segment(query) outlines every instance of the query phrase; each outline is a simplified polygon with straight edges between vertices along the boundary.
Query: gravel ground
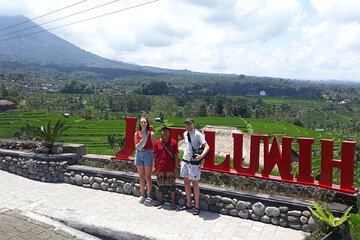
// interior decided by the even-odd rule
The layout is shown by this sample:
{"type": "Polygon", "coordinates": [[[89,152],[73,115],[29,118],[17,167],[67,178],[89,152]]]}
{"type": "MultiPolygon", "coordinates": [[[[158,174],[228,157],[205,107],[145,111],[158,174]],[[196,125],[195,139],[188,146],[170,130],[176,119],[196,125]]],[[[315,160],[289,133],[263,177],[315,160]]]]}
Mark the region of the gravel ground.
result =
{"type": "MultiPolygon", "coordinates": [[[[234,147],[232,134],[236,132],[237,133],[242,133],[234,127],[212,126],[206,126],[200,131],[215,131],[215,155],[224,157],[228,154],[230,154],[230,157],[233,158],[233,149],[234,147]]],[[[249,164],[250,158],[250,135],[244,133],[243,150],[243,157],[245,162],[249,164]]],[[[260,165],[263,166],[263,145],[261,142],[260,149],[260,165]]],[[[179,150],[184,150],[185,145],[183,140],[179,142],[179,150]]]]}

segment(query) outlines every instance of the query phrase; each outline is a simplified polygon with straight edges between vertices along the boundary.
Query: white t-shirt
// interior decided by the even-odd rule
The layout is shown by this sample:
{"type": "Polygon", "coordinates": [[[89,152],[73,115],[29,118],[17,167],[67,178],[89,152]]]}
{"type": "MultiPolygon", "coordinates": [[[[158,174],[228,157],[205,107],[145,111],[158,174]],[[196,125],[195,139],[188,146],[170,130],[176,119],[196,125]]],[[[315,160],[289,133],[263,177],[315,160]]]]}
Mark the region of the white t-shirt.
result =
{"type": "Polygon", "coordinates": [[[193,152],[192,147],[195,149],[200,148],[206,141],[202,133],[197,130],[193,131],[195,132],[190,133],[191,143],[188,140],[188,139],[187,135],[188,131],[185,131],[184,134],[185,147],[184,152],[183,159],[188,161],[192,160],[193,152]]]}

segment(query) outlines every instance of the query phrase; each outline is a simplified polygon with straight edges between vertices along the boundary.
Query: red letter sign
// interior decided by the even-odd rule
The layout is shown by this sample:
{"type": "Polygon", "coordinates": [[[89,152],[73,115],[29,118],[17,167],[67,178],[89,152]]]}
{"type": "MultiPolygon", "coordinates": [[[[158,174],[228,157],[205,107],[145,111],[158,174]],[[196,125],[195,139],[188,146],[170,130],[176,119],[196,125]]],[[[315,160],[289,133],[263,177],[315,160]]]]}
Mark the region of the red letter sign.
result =
{"type": "MultiPolygon", "coordinates": [[[[354,193],[358,190],[353,187],[354,177],[354,159],[356,142],[350,141],[342,141],[341,160],[337,160],[333,159],[333,140],[321,140],[321,163],[320,182],[315,182],[312,173],[312,145],[314,142],[314,138],[303,138],[299,137],[297,141],[299,145],[299,173],[295,182],[293,178],[291,158],[292,152],[292,137],[282,137],[282,151],[281,149],[276,136],[269,151],[269,136],[265,135],[261,136],[256,134],[251,135],[250,154],[250,163],[248,167],[243,166],[243,133],[233,133],[234,149],[234,160],[233,158],[234,170],[230,168],[230,155],[227,154],[225,160],[220,164],[215,164],[215,132],[211,131],[205,131],[205,139],[210,147],[210,151],[206,157],[202,168],[206,170],[242,175],[266,179],[317,186],[333,190],[349,193],[354,193]],[[262,175],[258,174],[259,165],[260,143],[262,139],[264,143],[264,167],[262,171],[262,175]],[[340,187],[332,184],[333,172],[333,168],[338,168],[341,172],[340,187]],[[276,164],[279,170],[281,179],[270,175],[276,164]]],[[[134,134],[136,130],[137,117],[126,117],[126,142],[124,147],[112,158],[122,160],[135,160],[132,156],[134,149],[134,134]]],[[[171,128],[170,137],[177,141],[179,134],[183,139],[184,128],[171,128]]]]}
{"type": "Polygon", "coordinates": [[[134,160],[133,157],[131,157],[135,147],[134,142],[134,135],[136,131],[136,126],[137,118],[135,117],[125,117],[126,125],[126,140],[125,144],[121,150],[116,153],[114,157],[111,158],[113,159],[130,160],[134,160]]]}
{"type": "MultiPolygon", "coordinates": [[[[269,153],[264,155],[264,168],[262,172],[262,177],[268,178],[275,165],[277,165],[280,173],[281,179],[285,180],[292,181],[293,179],[291,171],[292,171],[291,164],[291,145],[293,138],[289,137],[283,137],[282,144],[282,152],[280,149],[278,142],[277,137],[274,137],[272,145],[269,153]]],[[[267,140],[264,139],[264,152],[268,152],[268,136],[264,136],[267,140]]]]}
{"type": "Polygon", "coordinates": [[[312,138],[300,138],[300,137],[296,140],[299,144],[299,173],[297,176],[297,180],[299,183],[312,184],[314,183],[314,178],[311,173],[312,173],[312,144],[314,143],[314,139],[312,138]]]}
{"type": "Polygon", "coordinates": [[[340,187],[342,191],[353,192],[354,190],[353,182],[354,180],[354,162],[355,142],[349,141],[342,141],[341,157],[341,161],[333,159],[333,140],[326,140],[322,139],[321,142],[322,147],[321,148],[321,168],[320,179],[319,184],[324,187],[328,188],[332,188],[332,172],[334,167],[338,168],[341,172],[340,187]]]}

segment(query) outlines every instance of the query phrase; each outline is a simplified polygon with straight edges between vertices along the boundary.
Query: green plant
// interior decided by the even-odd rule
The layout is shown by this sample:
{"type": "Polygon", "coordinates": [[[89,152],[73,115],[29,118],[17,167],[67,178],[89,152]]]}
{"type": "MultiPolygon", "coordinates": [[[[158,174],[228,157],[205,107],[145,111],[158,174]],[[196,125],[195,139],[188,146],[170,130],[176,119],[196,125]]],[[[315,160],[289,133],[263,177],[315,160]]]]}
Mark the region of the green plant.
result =
{"type": "Polygon", "coordinates": [[[354,240],[360,240],[360,211],[356,214],[350,214],[349,218],[348,219],[350,227],[350,233],[354,240]]]}
{"type": "Polygon", "coordinates": [[[18,139],[26,140],[31,138],[31,136],[29,136],[32,131],[36,130],[36,126],[31,125],[28,121],[25,126],[20,127],[20,129],[13,134],[14,137],[18,139]]]}
{"type": "Polygon", "coordinates": [[[107,137],[107,141],[109,145],[109,149],[114,149],[116,141],[116,135],[114,134],[108,134],[107,137]]]}
{"type": "Polygon", "coordinates": [[[124,145],[126,141],[125,135],[123,134],[118,135],[112,134],[108,134],[107,137],[107,141],[109,145],[109,149],[113,150],[115,148],[116,142],[119,146],[119,148],[122,148],[124,145]]]}
{"type": "Polygon", "coordinates": [[[120,135],[117,140],[117,142],[119,146],[119,148],[121,148],[125,145],[126,139],[126,138],[125,134],[120,134],[120,135]]]}
{"type": "Polygon", "coordinates": [[[318,225],[314,231],[310,234],[305,236],[304,240],[318,240],[324,238],[326,235],[327,228],[326,230],[325,226],[318,225]]]}
{"type": "Polygon", "coordinates": [[[54,145],[55,141],[63,134],[63,132],[70,128],[70,126],[65,126],[66,122],[61,120],[58,120],[54,126],[54,127],[51,126],[51,122],[50,120],[46,126],[35,126],[31,128],[30,129],[30,134],[34,137],[41,140],[43,142],[43,146],[50,148],[50,152],[52,150],[51,149],[54,145]]]}
{"type": "Polygon", "coordinates": [[[325,205],[326,206],[321,206],[321,205],[314,201],[312,202],[313,208],[309,207],[308,207],[312,214],[316,217],[322,222],[326,224],[330,229],[338,227],[344,223],[349,218],[349,214],[352,208],[352,206],[346,209],[345,213],[340,217],[342,218],[335,218],[335,217],[329,207],[325,205]]]}

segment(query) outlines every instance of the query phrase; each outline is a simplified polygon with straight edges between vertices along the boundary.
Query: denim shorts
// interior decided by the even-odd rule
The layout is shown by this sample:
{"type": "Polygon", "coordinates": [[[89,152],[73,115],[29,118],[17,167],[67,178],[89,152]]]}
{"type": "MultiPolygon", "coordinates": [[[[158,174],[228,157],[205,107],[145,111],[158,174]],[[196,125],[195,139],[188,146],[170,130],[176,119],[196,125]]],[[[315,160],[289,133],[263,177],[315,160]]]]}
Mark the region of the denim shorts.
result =
{"type": "Polygon", "coordinates": [[[152,167],[153,165],[153,154],[151,149],[146,149],[144,150],[136,150],[135,161],[135,165],[138,166],[152,167]]]}

